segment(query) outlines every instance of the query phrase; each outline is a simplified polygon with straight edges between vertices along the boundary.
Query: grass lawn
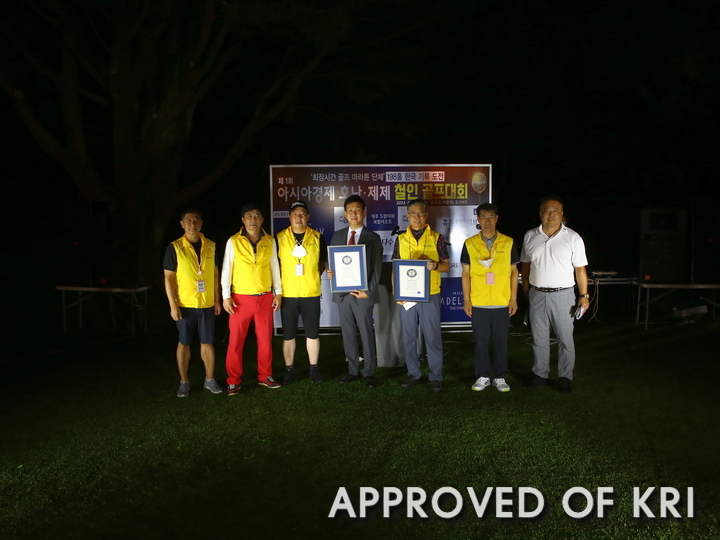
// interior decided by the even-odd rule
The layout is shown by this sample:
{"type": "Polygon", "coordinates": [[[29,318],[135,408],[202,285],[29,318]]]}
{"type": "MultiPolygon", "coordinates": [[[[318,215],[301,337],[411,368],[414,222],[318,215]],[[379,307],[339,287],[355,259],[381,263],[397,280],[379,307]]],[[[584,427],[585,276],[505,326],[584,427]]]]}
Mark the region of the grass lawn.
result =
{"type": "MultiPolygon", "coordinates": [[[[328,382],[316,386],[307,379],[307,359],[302,352],[297,363],[302,379],[288,387],[272,391],[255,385],[252,345],[246,352],[246,378],[239,396],[214,395],[200,389],[203,370],[195,350],[191,363],[192,391],[188,399],[178,399],[173,326],[135,339],[103,334],[57,338],[52,348],[40,338],[0,365],[3,374],[0,389],[0,538],[351,538],[374,535],[385,538],[720,538],[719,380],[720,321],[705,320],[693,325],[653,325],[647,333],[626,320],[617,322],[583,322],[575,330],[578,355],[573,394],[561,395],[552,386],[528,391],[521,383],[531,373],[532,353],[527,330],[515,326],[510,337],[511,391],[502,395],[493,388],[472,393],[472,339],[469,333],[445,333],[445,390],[433,395],[426,382],[408,390],[400,388],[404,368],[380,368],[377,388],[368,390],[360,383],[339,385],[345,370],[340,336],[322,336],[321,367],[328,382]],[[359,488],[397,487],[406,498],[408,486],[422,488],[429,498],[422,507],[429,517],[408,517],[404,499],[385,519],[381,502],[368,509],[366,518],[350,518],[347,511],[328,517],[339,488],[346,488],[355,511],[359,511],[359,488]],[[613,487],[614,506],[606,508],[605,517],[572,518],[563,511],[563,494],[578,485],[595,495],[598,487],[613,487]],[[484,518],[477,518],[468,488],[481,500],[487,487],[511,487],[511,518],[496,517],[496,496],[490,497],[484,518]],[[450,519],[440,518],[429,501],[437,489],[448,486],[462,493],[462,512],[450,519]],[[518,518],[518,488],[533,487],[544,496],[544,509],[537,518],[518,518]],[[659,518],[660,486],[679,489],[681,518],[659,518]],[[633,518],[633,487],[658,487],[646,502],[657,518],[633,518]],[[694,517],[687,518],[687,492],[694,488],[694,517]]],[[[457,504],[451,494],[440,497],[439,511],[450,512],[457,504]]],[[[217,376],[223,381],[225,343],[219,342],[217,376]]],[[[569,500],[573,511],[583,510],[584,498],[576,495],[569,500]]],[[[276,339],[276,374],[281,376],[280,341],[276,339]]]]}

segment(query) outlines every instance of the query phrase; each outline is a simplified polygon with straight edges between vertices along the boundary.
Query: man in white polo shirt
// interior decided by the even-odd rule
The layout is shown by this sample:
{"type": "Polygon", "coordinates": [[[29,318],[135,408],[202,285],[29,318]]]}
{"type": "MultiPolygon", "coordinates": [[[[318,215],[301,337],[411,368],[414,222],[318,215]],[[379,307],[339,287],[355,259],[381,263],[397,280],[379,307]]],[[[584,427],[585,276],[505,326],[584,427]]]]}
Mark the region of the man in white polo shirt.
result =
{"type": "Polygon", "coordinates": [[[588,281],[586,269],[587,262],[584,243],[581,237],[563,223],[563,203],[559,197],[551,195],[540,199],[540,213],[541,225],[525,234],[520,260],[524,293],[529,300],[529,317],[533,338],[534,363],[533,368],[534,377],[529,384],[530,388],[548,384],[550,347],[550,331],[554,330],[558,343],[558,362],[559,392],[570,393],[575,359],[573,332],[576,309],[587,310],[589,306],[588,281]],[[578,296],[576,300],[574,288],[577,280],[578,296]]]}

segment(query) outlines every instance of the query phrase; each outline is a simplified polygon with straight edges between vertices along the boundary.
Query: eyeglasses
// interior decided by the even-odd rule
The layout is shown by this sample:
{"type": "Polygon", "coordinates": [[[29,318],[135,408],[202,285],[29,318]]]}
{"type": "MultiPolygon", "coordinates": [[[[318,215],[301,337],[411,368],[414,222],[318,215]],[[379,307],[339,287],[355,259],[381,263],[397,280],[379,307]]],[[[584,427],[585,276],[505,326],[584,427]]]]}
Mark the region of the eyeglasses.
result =
{"type": "Polygon", "coordinates": [[[426,212],[408,212],[408,214],[406,215],[416,217],[428,215],[427,214],[426,212]]]}

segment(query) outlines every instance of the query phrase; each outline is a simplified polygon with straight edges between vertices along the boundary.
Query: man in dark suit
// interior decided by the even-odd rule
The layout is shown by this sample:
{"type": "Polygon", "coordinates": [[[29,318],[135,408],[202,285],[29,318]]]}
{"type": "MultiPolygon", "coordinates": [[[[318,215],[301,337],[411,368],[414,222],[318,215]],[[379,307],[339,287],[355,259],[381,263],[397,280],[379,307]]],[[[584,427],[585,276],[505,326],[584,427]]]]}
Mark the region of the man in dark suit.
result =
{"type": "MultiPolygon", "coordinates": [[[[367,291],[355,290],[349,293],[333,293],[333,302],[338,304],[345,353],[348,364],[348,373],[339,383],[346,384],[360,379],[359,364],[359,352],[356,328],[359,329],[363,347],[364,367],[362,374],[366,387],[371,388],[375,386],[376,352],[373,324],[373,307],[379,300],[378,286],[382,265],[383,248],[380,236],[363,225],[366,212],[365,201],[358,195],[351,195],[344,202],[344,215],[350,227],[337,230],[332,237],[331,245],[345,245],[362,244],[366,245],[367,291]]],[[[328,269],[328,276],[332,278],[333,272],[328,269]]]]}

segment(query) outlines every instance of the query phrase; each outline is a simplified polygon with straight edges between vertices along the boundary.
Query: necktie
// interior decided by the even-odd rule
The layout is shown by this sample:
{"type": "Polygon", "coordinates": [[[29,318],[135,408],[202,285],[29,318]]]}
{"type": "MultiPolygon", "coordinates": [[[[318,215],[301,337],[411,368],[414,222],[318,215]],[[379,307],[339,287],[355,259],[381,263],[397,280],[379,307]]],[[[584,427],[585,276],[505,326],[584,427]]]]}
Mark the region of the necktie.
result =
{"type": "Polygon", "coordinates": [[[351,236],[349,240],[348,245],[355,245],[356,243],[355,239],[356,231],[352,230],[351,232],[351,236]]]}

